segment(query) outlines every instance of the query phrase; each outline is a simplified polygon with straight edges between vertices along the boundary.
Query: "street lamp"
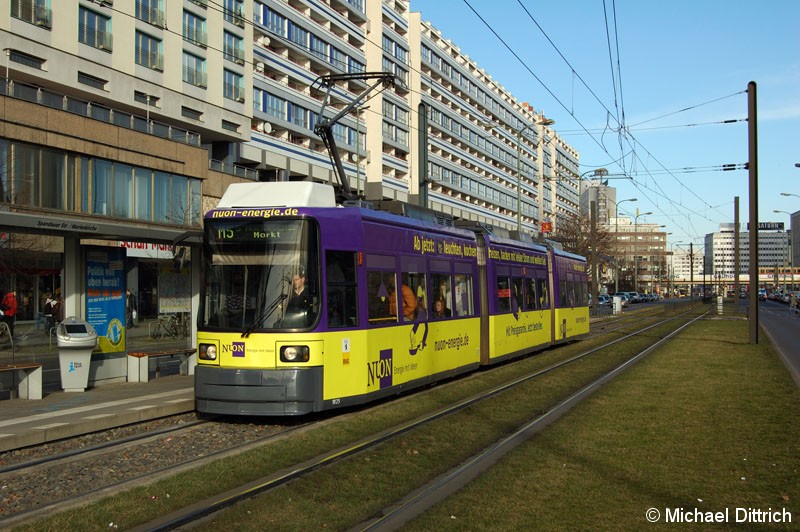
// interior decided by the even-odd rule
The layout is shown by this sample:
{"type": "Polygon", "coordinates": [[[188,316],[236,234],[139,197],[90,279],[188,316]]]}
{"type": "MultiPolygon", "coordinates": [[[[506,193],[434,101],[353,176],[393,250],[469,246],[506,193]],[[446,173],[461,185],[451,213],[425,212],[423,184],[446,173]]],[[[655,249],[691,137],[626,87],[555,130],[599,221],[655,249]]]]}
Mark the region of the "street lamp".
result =
{"type": "Polygon", "coordinates": [[[792,196],[800,198],[800,195],[784,192],[780,192],[781,196],[792,196]]]}
{"type": "Polygon", "coordinates": [[[652,215],[652,212],[647,212],[645,213],[639,213],[635,215],[634,249],[634,254],[633,258],[634,264],[634,292],[638,292],[638,276],[639,262],[637,257],[638,247],[638,218],[641,216],[652,215]]]}
{"type": "Polygon", "coordinates": [[[522,189],[521,168],[522,146],[522,136],[525,130],[538,125],[547,126],[554,124],[555,120],[551,119],[547,119],[542,116],[539,120],[535,120],[531,123],[524,126],[517,131],[517,166],[516,170],[517,176],[517,232],[521,234],[522,230],[522,224],[521,220],[522,214],[522,189]]]}
{"type": "MultiPolygon", "coordinates": [[[[615,202],[615,239],[617,244],[619,244],[618,228],[618,224],[619,212],[618,208],[620,204],[627,201],[632,202],[638,201],[638,198],[628,198],[630,199],[625,199],[615,202]]],[[[619,263],[617,263],[615,279],[615,293],[619,292],[619,263]]]]}

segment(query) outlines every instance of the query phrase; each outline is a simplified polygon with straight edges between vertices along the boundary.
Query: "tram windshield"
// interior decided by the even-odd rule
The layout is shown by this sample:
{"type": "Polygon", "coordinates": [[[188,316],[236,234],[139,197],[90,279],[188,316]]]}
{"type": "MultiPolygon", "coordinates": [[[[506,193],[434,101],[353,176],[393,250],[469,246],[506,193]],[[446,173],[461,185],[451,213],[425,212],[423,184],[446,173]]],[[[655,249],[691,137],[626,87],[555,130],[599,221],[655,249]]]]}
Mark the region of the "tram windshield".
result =
{"type": "Polygon", "coordinates": [[[245,335],[257,330],[307,328],[315,323],[318,312],[319,263],[318,254],[318,233],[316,225],[308,220],[224,219],[220,220],[207,220],[205,229],[204,278],[201,283],[200,327],[241,331],[245,335]]]}

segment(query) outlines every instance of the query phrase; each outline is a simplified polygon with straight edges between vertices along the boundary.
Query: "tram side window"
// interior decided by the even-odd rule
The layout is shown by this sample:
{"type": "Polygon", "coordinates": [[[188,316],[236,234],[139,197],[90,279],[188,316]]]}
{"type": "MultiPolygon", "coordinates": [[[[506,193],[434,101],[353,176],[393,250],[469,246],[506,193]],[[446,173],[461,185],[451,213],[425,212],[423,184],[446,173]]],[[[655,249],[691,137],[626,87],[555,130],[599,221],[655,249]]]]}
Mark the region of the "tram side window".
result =
{"type": "Polygon", "coordinates": [[[523,279],[518,277],[512,277],[511,304],[511,312],[517,312],[523,308],[523,279]]]}
{"type": "Polygon", "coordinates": [[[508,277],[497,277],[497,285],[498,313],[508,313],[511,309],[511,291],[510,282],[508,277]]]}
{"type": "Polygon", "coordinates": [[[559,306],[562,308],[567,307],[568,304],[567,297],[568,292],[567,281],[566,279],[561,279],[559,282],[559,306]]]}
{"type": "Polygon", "coordinates": [[[566,282],[566,289],[565,294],[561,299],[566,301],[563,306],[567,306],[571,308],[576,306],[580,296],[580,283],[577,282],[574,277],[570,276],[566,282]]]}
{"type": "Polygon", "coordinates": [[[394,288],[396,284],[395,276],[394,272],[378,271],[367,271],[368,320],[371,325],[378,325],[382,324],[393,323],[397,321],[397,295],[394,288]]]}
{"type": "Polygon", "coordinates": [[[354,252],[340,251],[326,251],[326,284],[328,326],[332,328],[351,327],[358,325],[357,296],[356,257],[354,252]]]}
{"type": "Polygon", "coordinates": [[[452,316],[453,307],[452,292],[452,279],[450,275],[433,273],[431,276],[431,285],[433,290],[431,307],[432,317],[435,319],[439,319],[452,316]],[[441,309],[437,309],[437,304],[441,309]]]}
{"type": "Polygon", "coordinates": [[[539,309],[549,309],[550,305],[548,290],[548,284],[546,278],[537,278],[536,282],[537,286],[537,291],[539,302],[539,309]]]}
{"type": "Polygon", "coordinates": [[[423,273],[404,273],[402,277],[405,283],[411,288],[414,298],[408,298],[407,294],[403,294],[403,315],[404,321],[410,321],[417,320],[424,321],[428,319],[428,305],[426,275],[423,273]],[[410,306],[415,306],[415,310],[411,311],[410,306]]]}
{"type": "Polygon", "coordinates": [[[538,298],[536,292],[536,280],[531,278],[524,278],[524,310],[528,311],[537,309],[538,298]]]}
{"type": "Polygon", "coordinates": [[[473,283],[472,276],[468,274],[457,274],[454,276],[455,286],[454,298],[456,314],[458,316],[470,316],[474,314],[473,301],[473,283]]]}

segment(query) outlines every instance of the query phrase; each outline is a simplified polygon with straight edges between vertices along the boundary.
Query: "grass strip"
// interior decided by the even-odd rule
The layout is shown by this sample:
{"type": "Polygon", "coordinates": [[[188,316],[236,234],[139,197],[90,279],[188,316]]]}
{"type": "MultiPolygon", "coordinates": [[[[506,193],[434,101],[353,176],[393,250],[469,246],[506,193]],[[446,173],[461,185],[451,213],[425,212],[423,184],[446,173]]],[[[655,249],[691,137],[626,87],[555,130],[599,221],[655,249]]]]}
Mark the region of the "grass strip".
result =
{"type": "MultiPolygon", "coordinates": [[[[260,498],[258,518],[248,523],[246,509],[242,529],[262,528],[265,513],[270,516],[270,526],[293,528],[328,525],[338,528],[364,519],[397,496],[452,466],[498,438],[503,433],[556,402],[570,389],[591,379],[626,354],[621,352],[611,357],[598,357],[570,366],[575,377],[551,376],[534,382],[494,401],[445,420],[381,451],[366,455],[359,467],[354,467],[351,460],[324,470],[306,482],[293,482],[291,488],[300,487],[300,491],[287,496],[285,490],[277,490],[278,507],[267,505],[260,498]],[[311,494],[316,494],[327,503],[320,506],[311,494]],[[403,463],[410,458],[419,468],[403,463]],[[305,508],[298,514],[292,512],[296,508],[305,508]]],[[[410,419],[525,372],[544,367],[601,342],[595,339],[554,350],[488,371],[483,371],[422,393],[404,397],[369,410],[334,418],[323,426],[249,452],[190,471],[152,485],[140,487],[77,510],[66,512],[17,529],[26,530],[80,529],[85,530],[106,530],[110,522],[122,529],[137,525],[206,497],[304,460],[390,426],[410,419]]],[[[224,527],[231,530],[232,522],[225,518],[224,527]]],[[[659,337],[655,329],[649,336],[659,337]]]]}
{"type": "Polygon", "coordinates": [[[662,524],[668,509],[682,509],[687,512],[728,512],[728,523],[683,523],[680,530],[727,530],[736,525],[736,508],[787,510],[793,515],[792,523],[739,524],[744,529],[798,529],[800,393],[769,344],[750,345],[746,321],[705,320],[689,328],[674,342],[656,352],[525,445],[519,448],[485,475],[408,526],[407,530],[440,530],[445,528],[568,530],[637,530],[650,525],[644,513],[652,507],[659,511],[662,524]]]}

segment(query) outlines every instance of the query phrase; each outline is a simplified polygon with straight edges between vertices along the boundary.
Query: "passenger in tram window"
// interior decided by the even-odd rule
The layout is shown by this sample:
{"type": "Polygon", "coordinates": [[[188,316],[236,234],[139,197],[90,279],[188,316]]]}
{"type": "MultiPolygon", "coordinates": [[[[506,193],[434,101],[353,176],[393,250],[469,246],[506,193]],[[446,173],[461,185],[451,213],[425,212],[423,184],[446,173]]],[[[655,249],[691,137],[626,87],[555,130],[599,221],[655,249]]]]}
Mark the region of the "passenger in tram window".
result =
{"type": "Polygon", "coordinates": [[[435,299],[433,307],[433,318],[438,319],[449,317],[452,315],[451,311],[446,305],[444,299],[435,299]]]}
{"type": "MultiPolygon", "coordinates": [[[[405,321],[412,321],[415,319],[418,302],[416,297],[413,291],[404,279],[401,287],[402,303],[402,312],[405,321]]],[[[393,284],[388,287],[389,295],[389,313],[393,316],[397,316],[397,299],[395,286],[393,284]]]]}
{"type": "Polygon", "coordinates": [[[415,320],[424,321],[428,319],[428,313],[426,301],[426,276],[423,274],[417,276],[415,280],[416,287],[417,307],[415,315],[415,320]]]}

